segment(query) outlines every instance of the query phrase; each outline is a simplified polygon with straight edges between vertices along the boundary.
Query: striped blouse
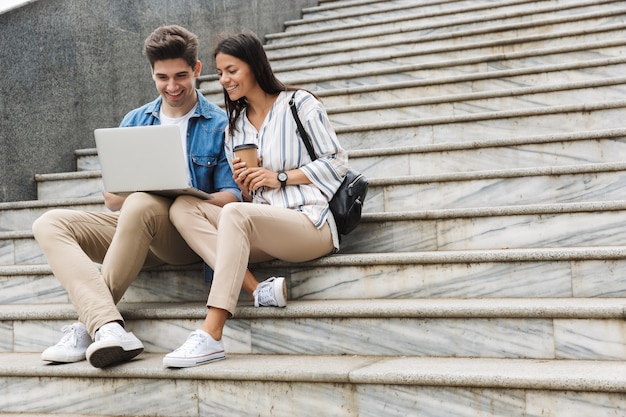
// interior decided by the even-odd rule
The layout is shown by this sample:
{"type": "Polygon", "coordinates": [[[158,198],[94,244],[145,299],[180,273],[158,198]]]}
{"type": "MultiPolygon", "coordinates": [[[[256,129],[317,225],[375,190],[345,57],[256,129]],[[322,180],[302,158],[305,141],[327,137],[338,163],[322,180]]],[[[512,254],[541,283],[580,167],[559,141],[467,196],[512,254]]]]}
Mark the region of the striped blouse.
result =
{"type": "Polygon", "coordinates": [[[275,188],[263,187],[254,193],[253,203],[283,207],[302,211],[319,229],[328,221],[331,227],[335,249],[340,248],[334,220],[327,204],[341,184],[348,169],[348,159],[346,151],[340,145],[323,105],[311,94],[300,89],[294,97],[299,116],[309,136],[318,159],[312,161],[297,131],[297,126],[288,104],[294,91],[281,92],[266,117],[259,131],[249,122],[245,110],[241,114],[236,123],[236,131],[231,133],[227,127],[225,145],[226,155],[231,166],[234,157],[233,148],[238,145],[246,143],[253,143],[258,145],[258,155],[262,160],[262,166],[270,171],[288,170],[300,168],[312,183],[305,185],[288,185],[284,188],[275,188]]]}

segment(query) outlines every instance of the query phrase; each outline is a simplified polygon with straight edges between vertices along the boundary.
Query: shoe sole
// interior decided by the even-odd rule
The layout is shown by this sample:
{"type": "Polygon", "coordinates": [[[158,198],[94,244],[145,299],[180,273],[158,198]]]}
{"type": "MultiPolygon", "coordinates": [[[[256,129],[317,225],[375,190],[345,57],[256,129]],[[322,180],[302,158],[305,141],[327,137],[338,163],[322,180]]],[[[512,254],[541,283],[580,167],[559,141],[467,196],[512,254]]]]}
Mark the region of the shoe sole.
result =
{"type": "Polygon", "coordinates": [[[110,346],[108,347],[103,347],[93,351],[87,357],[88,362],[94,367],[99,368],[103,368],[112,365],[129,361],[144,351],[143,347],[129,350],[125,350],[120,346],[110,346]]]}
{"type": "Polygon", "coordinates": [[[192,358],[188,358],[164,357],[163,362],[164,367],[176,368],[183,368],[197,366],[202,365],[221,360],[225,359],[225,352],[217,352],[211,355],[207,356],[192,358]]]}
{"type": "Polygon", "coordinates": [[[143,352],[144,348],[143,344],[136,337],[135,340],[131,340],[121,344],[113,343],[106,344],[102,342],[95,342],[90,345],[86,352],[86,359],[91,365],[97,368],[103,368],[115,364],[126,362],[143,352]]]}

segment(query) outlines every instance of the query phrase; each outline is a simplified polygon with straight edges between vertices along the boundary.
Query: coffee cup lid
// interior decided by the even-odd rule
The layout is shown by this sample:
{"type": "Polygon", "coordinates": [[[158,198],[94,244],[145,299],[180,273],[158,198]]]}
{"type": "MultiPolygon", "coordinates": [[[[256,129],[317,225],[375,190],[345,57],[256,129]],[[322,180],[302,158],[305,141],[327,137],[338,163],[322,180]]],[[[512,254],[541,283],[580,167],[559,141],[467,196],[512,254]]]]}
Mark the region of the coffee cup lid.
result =
{"type": "Polygon", "coordinates": [[[238,145],[233,148],[233,151],[236,151],[245,149],[249,149],[253,148],[255,149],[259,147],[257,145],[252,143],[247,143],[249,144],[244,144],[238,145]]]}

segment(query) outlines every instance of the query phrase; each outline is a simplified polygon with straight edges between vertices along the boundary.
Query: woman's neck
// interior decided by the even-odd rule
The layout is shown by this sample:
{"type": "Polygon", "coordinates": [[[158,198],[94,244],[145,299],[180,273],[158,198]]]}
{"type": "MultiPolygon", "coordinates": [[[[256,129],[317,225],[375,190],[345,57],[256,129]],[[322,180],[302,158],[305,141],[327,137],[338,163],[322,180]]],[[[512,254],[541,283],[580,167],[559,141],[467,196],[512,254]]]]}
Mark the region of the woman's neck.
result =
{"type": "Polygon", "coordinates": [[[246,111],[248,119],[258,131],[279,95],[274,95],[263,92],[253,97],[247,97],[248,103],[247,109],[246,111]]]}

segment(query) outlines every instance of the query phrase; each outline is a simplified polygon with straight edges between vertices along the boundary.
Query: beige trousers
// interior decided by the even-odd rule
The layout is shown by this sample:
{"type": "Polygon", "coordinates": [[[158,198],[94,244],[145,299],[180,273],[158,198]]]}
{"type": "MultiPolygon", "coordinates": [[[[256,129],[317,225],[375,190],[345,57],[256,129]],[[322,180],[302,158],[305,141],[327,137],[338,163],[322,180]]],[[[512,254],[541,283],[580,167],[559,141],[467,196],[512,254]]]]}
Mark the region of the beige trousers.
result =
{"type": "Polygon", "coordinates": [[[78,313],[79,320],[85,324],[93,338],[96,330],[105,323],[123,319],[116,306],[142,268],[166,264],[184,265],[199,262],[200,258],[191,250],[169,220],[169,210],[172,200],[145,193],[133,193],[125,201],[119,213],[84,212],[64,209],[55,209],[47,212],[33,223],[33,234],[43,251],[54,274],[67,291],[70,299],[78,313]]]}
{"type": "Polygon", "coordinates": [[[194,197],[182,196],[177,198],[170,210],[170,218],[189,245],[215,272],[206,306],[220,308],[234,314],[248,264],[275,259],[291,262],[301,262],[317,258],[332,253],[333,247],[330,225],[326,224],[318,230],[305,214],[295,210],[251,203],[230,203],[221,208],[215,206],[194,197]]]}

